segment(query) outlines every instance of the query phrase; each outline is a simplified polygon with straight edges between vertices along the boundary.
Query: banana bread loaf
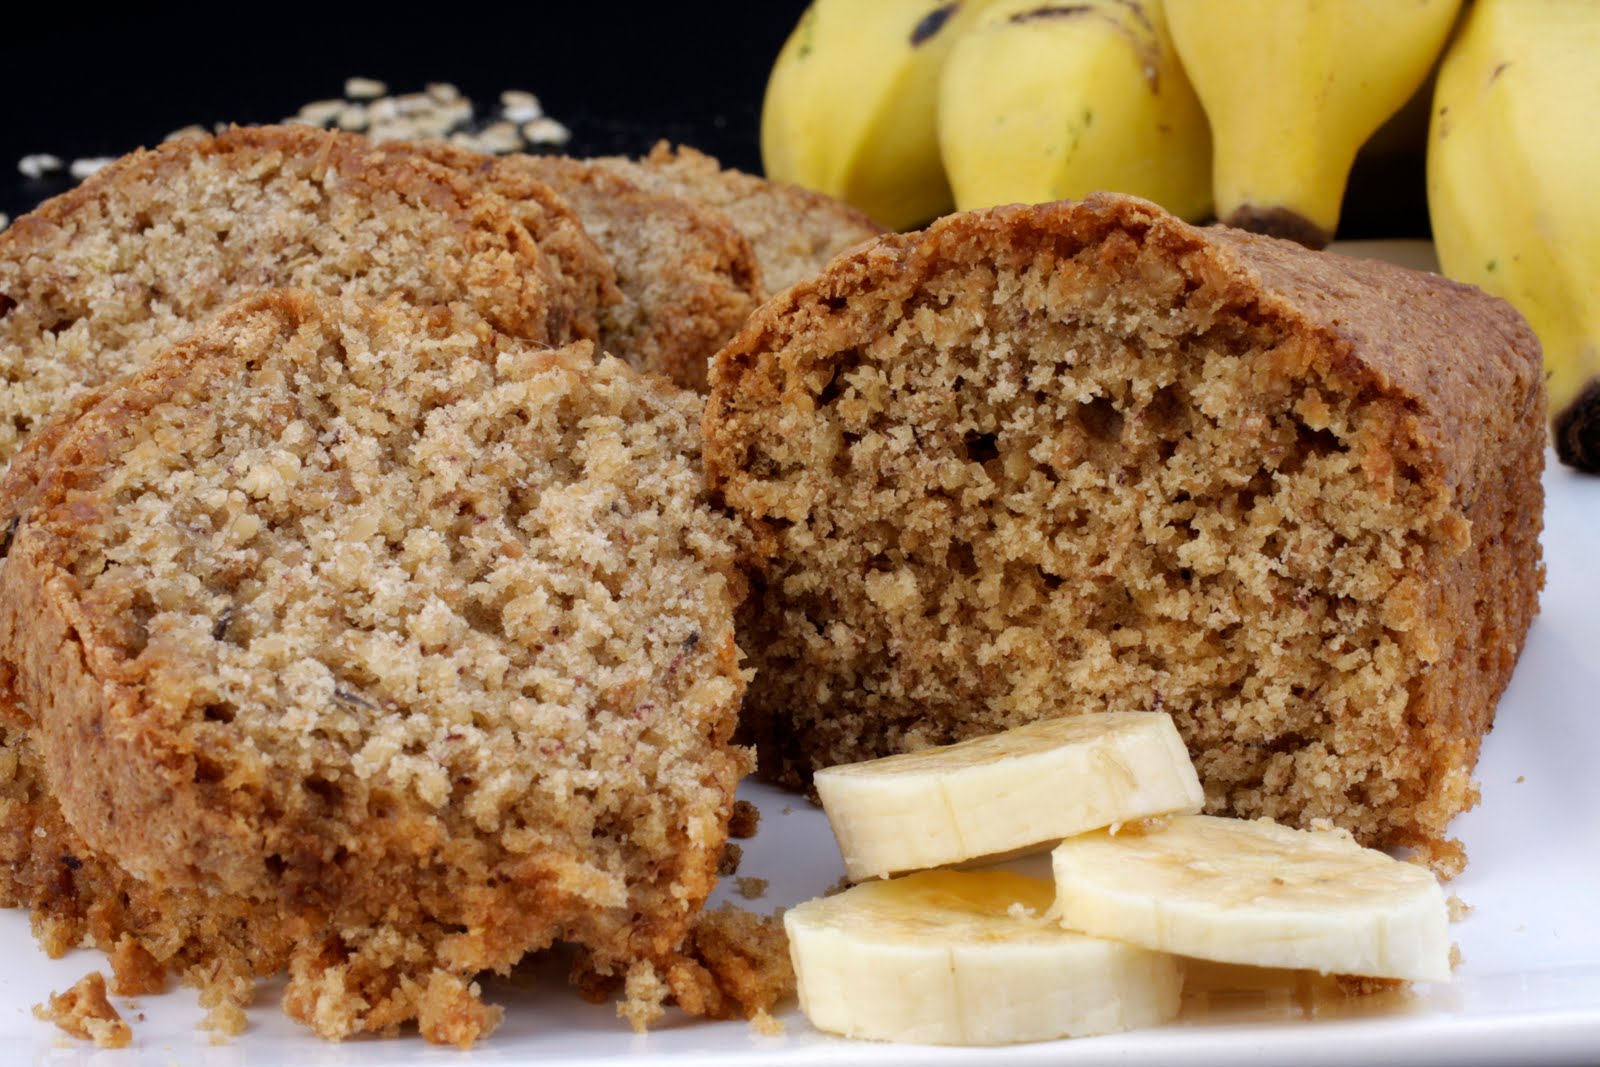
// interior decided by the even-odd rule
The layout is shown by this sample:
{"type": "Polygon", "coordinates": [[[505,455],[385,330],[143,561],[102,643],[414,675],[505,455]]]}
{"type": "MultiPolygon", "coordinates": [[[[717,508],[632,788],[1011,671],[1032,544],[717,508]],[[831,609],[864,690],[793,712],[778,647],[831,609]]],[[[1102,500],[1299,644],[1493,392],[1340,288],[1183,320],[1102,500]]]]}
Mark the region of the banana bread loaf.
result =
{"type": "Polygon", "coordinates": [[[1476,796],[1471,770],[1538,603],[1545,403],[1537,341],[1508,304],[1437,276],[1325,254],[1223,228],[1196,229],[1137,199],[1112,197],[950,216],[920,233],[883,238],[766,305],[715,360],[705,427],[709,484],[747,523],[753,576],[739,636],[757,669],[744,712],[766,774],[796,782],[818,767],[942,743],[1053,715],[1162,708],[1176,718],[1207,790],[1207,810],[1305,824],[1326,817],[1372,845],[1414,847],[1446,874],[1464,862],[1446,827],[1476,796]]]}
{"type": "Polygon", "coordinates": [[[71,882],[97,943],[133,941],[159,963],[220,970],[247,987],[251,972],[290,971],[285,1008],[327,1037],[390,1031],[415,1018],[430,1038],[468,1044],[495,1023],[471,981],[559,938],[580,944],[594,969],[619,973],[684,972],[679,950],[712,883],[745,753],[729,744],[742,687],[731,620],[739,589],[726,522],[704,506],[696,429],[699,401],[577,345],[556,351],[519,347],[473,315],[276,290],[248,298],[95,399],[67,429],[37,436],[0,487],[8,534],[0,584],[0,643],[27,730],[6,740],[12,774],[3,798],[82,851],[71,864],[28,866],[34,878],[71,882]]]}

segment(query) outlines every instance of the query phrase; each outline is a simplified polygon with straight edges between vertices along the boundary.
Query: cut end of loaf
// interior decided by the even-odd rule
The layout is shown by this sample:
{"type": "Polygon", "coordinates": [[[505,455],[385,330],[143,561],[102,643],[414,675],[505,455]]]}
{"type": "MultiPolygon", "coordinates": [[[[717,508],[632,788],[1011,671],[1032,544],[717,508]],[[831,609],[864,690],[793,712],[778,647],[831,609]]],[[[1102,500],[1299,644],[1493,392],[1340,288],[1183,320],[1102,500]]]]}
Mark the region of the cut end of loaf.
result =
{"type": "MultiPolygon", "coordinates": [[[[1103,710],[1165,710],[1174,716],[1206,785],[1208,810],[1300,823],[1329,818],[1371,843],[1416,846],[1449,867],[1448,819],[1475,799],[1469,770],[1533,608],[1538,552],[1524,512],[1537,488],[1538,446],[1519,420],[1513,476],[1470,502],[1480,471],[1452,470],[1407,396],[1340,326],[1313,319],[1264,288],[1245,257],[1139,201],[1103,197],[1085,204],[977,213],[868,248],[764,311],[718,358],[707,425],[711,481],[752,530],[757,580],[741,621],[757,670],[745,714],[768,774],[799,781],[817,768],[992,732],[1043,717],[1103,710]]],[[[1300,251],[1313,281],[1326,265],[1300,251]]]]}

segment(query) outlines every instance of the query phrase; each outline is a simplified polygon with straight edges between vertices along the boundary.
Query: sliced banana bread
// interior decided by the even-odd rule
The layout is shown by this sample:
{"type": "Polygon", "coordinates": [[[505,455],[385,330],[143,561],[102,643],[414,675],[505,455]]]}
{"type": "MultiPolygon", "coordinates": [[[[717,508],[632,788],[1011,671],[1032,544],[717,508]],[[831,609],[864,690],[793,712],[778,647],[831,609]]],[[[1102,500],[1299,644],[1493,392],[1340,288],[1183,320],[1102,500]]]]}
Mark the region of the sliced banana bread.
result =
{"type": "Polygon", "coordinates": [[[86,854],[63,871],[34,863],[35,879],[100,874],[72,892],[103,895],[82,922],[99,944],[129,936],[160,962],[290,970],[286,1009],[328,1037],[389,1031],[414,1018],[432,1039],[469,1043],[494,1023],[470,982],[560,938],[578,943],[600,971],[682,970],[679,948],[712,883],[745,753],[729,744],[742,688],[731,618],[739,590],[726,521],[704,506],[695,399],[578,346],[553,351],[519,347],[468,314],[274,291],[246,299],[103,394],[68,429],[43,436],[0,488],[9,534],[0,581],[0,655],[10,666],[28,734],[6,738],[12,776],[3,797],[48,824],[52,797],[86,854]]]}
{"type": "Polygon", "coordinates": [[[492,156],[467,150],[441,141],[389,141],[380,146],[385,154],[419,156],[446,167],[481,188],[503,199],[537,245],[550,274],[558,303],[575,314],[569,333],[574,338],[599,340],[603,312],[622,300],[611,261],[588,234],[582,222],[564,199],[513,158],[492,156]]]}
{"type": "Polygon", "coordinates": [[[1085,201],[949,216],[920,233],[883,238],[766,305],[715,361],[705,426],[708,479],[754,534],[754,577],[739,636],[757,669],[744,712],[767,773],[794,782],[818,767],[941,743],[1056,714],[1163,708],[1176,718],[1206,787],[1208,810],[1305,824],[1327,817],[1373,845],[1415,846],[1446,872],[1463,860],[1446,827],[1476,796],[1471,770],[1538,603],[1545,404],[1537,342],[1510,305],[1442,278],[1221,229],[1196,229],[1136,199],[1102,195],[1085,201]]]}
{"type": "Polygon", "coordinates": [[[662,374],[681,386],[704,392],[708,360],[738,329],[765,296],[757,263],[749,242],[722,213],[675,193],[651,191],[597,163],[567,157],[504,156],[496,168],[526,175],[549,185],[576,210],[588,232],[611,259],[622,298],[602,313],[601,347],[641,370],[662,374]]]}
{"type": "Polygon", "coordinates": [[[818,273],[836,254],[885,232],[861,211],[833,197],[787,183],[774,182],[721,165],[716,159],[686,146],[673,147],[661,141],[639,162],[611,157],[597,161],[648,189],[682,196],[723,211],[753,247],[767,292],[775,293],[818,273]]]}
{"type": "Polygon", "coordinates": [[[583,312],[562,303],[552,264],[505,202],[427,160],[375,154],[365,138],[328,131],[267,127],[233,129],[219,136],[185,139],[129,155],[0,232],[0,435],[0,463],[9,458],[36,426],[69,403],[78,391],[133,371],[212,310],[250,290],[277,285],[381,296],[397,291],[416,304],[449,306],[477,315],[509,335],[560,344],[582,336],[583,312]]]}

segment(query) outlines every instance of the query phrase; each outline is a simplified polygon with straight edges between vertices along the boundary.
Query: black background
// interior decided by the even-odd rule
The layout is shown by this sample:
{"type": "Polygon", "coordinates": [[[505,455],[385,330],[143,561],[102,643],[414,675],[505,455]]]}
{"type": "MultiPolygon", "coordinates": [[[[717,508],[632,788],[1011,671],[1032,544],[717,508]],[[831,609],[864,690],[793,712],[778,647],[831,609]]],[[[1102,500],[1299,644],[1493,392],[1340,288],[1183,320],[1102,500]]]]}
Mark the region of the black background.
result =
{"type": "MultiPolygon", "coordinates": [[[[59,4],[8,15],[0,71],[0,210],[14,216],[73,184],[66,176],[27,182],[15,168],[24,153],[49,152],[64,159],[120,154],[189,124],[277,122],[310,100],[340,96],[347,76],[380,78],[393,93],[421,90],[427,81],[452,81],[488,115],[504,88],[528,89],[539,96],[547,112],[574,130],[573,154],[643,153],[660,137],[698,146],[730,165],[760,173],[758,134],[761,97],[770,67],[805,0],[749,0],[745,3],[603,3],[578,1],[488,8],[446,4],[338,9],[243,3],[181,12],[123,7],[102,14],[85,6],[59,4]]],[[[1420,155],[1358,166],[1346,204],[1340,237],[1426,236],[1420,155]]]]}

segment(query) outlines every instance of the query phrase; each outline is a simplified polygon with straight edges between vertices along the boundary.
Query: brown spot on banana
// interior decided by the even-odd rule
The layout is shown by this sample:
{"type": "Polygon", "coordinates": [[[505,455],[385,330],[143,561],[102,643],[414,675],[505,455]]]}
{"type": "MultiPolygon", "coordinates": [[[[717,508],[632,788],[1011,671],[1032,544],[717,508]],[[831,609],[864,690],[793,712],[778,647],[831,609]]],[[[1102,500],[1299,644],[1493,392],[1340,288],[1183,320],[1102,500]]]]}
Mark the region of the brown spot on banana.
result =
{"type": "Polygon", "coordinates": [[[910,38],[910,45],[915,48],[926,42],[938,33],[960,6],[959,0],[938,7],[921,18],[913,28],[910,38]]]}

